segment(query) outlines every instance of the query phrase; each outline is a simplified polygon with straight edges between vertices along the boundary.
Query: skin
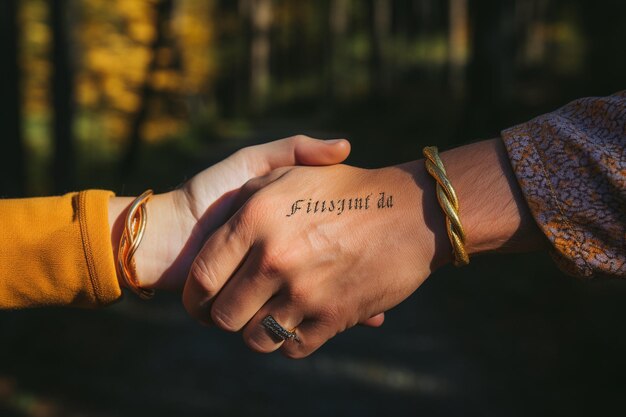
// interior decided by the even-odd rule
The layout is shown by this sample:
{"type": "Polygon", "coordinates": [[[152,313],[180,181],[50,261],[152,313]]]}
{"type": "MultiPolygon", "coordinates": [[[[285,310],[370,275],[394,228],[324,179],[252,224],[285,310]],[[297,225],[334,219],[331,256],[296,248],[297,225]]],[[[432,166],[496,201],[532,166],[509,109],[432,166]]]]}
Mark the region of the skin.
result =
{"type": "MultiPolygon", "coordinates": [[[[243,193],[251,195],[234,215],[208,239],[193,262],[184,288],[183,302],[189,314],[204,323],[212,323],[227,331],[242,331],[245,343],[256,352],[271,352],[278,349],[290,358],[302,358],[312,353],[335,335],[399,304],[418,288],[431,273],[452,260],[452,251],[445,229],[445,219],[436,199],[434,180],[425,172],[423,159],[386,168],[369,170],[341,165],[322,167],[294,167],[278,169],[263,177],[251,180],[243,188],[243,193]],[[298,210],[293,215],[293,203],[300,199],[318,201],[371,195],[370,209],[345,211],[341,214],[298,210]],[[300,342],[278,340],[262,326],[261,321],[270,313],[284,328],[296,328],[300,342]],[[393,196],[393,206],[378,209],[376,202],[380,192],[393,196]]],[[[441,156],[460,202],[460,216],[467,235],[466,247],[470,255],[496,251],[520,252],[543,248],[544,239],[531,217],[514,177],[501,141],[493,139],[442,152],[441,156]]]]}
{"type": "MultiPolygon", "coordinates": [[[[188,181],[180,188],[166,193],[154,195],[147,204],[148,220],[143,241],[134,257],[140,286],[159,290],[182,291],[192,263],[207,238],[235,212],[252,192],[241,188],[251,179],[268,174],[278,168],[296,165],[330,165],[342,162],[350,153],[350,143],[342,139],[323,141],[299,135],[292,137],[242,149],[219,163],[203,171],[188,181]]],[[[117,252],[126,212],[135,197],[113,197],[109,203],[109,219],[113,254],[117,252]]],[[[362,322],[366,325],[375,326],[382,324],[385,317],[381,315],[362,322]]],[[[120,287],[126,284],[120,279],[120,287]]]]}

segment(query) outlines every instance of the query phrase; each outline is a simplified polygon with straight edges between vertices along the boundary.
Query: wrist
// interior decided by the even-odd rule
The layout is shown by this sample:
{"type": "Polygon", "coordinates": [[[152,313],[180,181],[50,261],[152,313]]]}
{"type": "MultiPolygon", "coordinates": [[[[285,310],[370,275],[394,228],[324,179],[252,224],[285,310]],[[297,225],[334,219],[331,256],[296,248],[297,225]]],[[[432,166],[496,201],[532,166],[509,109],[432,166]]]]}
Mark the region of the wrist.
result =
{"type": "MultiPolygon", "coordinates": [[[[179,201],[176,197],[176,191],[154,195],[146,205],[147,221],[143,238],[133,258],[135,262],[138,283],[142,288],[169,289],[169,277],[174,273],[173,268],[179,260],[180,253],[185,244],[185,232],[193,227],[192,225],[185,225],[179,213],[179,201]]],[[[113,197],[109,203],[109,223],[111,231],[111,242],[114,257],[116,264],[120,241],[129,207],[136,198],[130,197],[113,197]]],[[[121,287],[126,287],[125,281],[118,275],[118,281],[121,287]]]]}
{"type": "MultiPolygon", "coordinates": [[[[452,149],[440,154],[451,183],[456,192],[459,202],[459,216],[466,235],[465,247],[469,255],[491,252],[521,252],[541,248],[544,240],[531,215],[509,162],[504,146],[499,139],[491,139],[452,149]]],[[[433,192],[432,199],[436,201],[436,196],[433,192]]]]}
{"type": "MultiPolygon", "coordinates": [[[[546,242],[534,221],[510,166],[506,152],[500,140],[493,139],[464,146],[440,153],[449,179],[459,199],[459,216],[466,235],[465,248],[471,256],[488,252],[524,252],[542,248],[546,242]]],[[[410,199],[414,207],[406,210],[405,217],[416,231],[413,245],[417,245],[421,255],[425,256],[431,272],[453,261],[453,249],[447,233],[445,215],[437,200],[435,179],[425,170],[424,160],[417,160],[393,167],[411,174],[414,192],[410,199]]],[[[402,189],[409,189],[405,183],[402,189]]]]}

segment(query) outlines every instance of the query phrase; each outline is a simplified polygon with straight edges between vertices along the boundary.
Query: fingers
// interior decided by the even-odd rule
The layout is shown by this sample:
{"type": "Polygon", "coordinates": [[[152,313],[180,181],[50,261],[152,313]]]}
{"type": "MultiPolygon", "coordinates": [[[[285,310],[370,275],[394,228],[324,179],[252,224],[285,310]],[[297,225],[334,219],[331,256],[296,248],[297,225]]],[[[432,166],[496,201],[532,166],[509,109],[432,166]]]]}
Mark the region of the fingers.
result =
{"type": "MultiPolygon", "coordinates": [[[[303,272],[298,253],[293,246],[281,249],[277,247],[269,248],[259,243],[251,246],[248,230],[252,230],[254,225],[246,223],[251,211],[243,209],[207,241],[193,264],[183,294],[183,302],[190,315],[205,324],[215,324],[228,331],[238,331],[244,328],[244,339],[252,349],[261,352],[273,352],[282,345],[262,324],[262,320],[270,314],[287,330],[300,325],[297,333],[301,341],[296,346],[292,340],[281,350],[287,357],[298,358],[307,356],[336,334],[336,326],[342,316],[340,304],[336,298],[325,306],[317,303],[309,285],[301,280],[299,285],[284,286],[290,275],[301,276],[303,272]],[[306,314],[310,319],[301,323],[306,314]]],[[[380,326],[385,319],[382,313],[360,322],[361,324],[374,327],[380,326]]]]}
{"type": "Polygon", "coordinates": [[[224,330],[235,332],[242,329],[280,288],[280,281],[274,278],[271,273],[260,268],[262,259],[262,249],[252,249],[245,262],[223,288],[211,307],[211,317],[214,323],[224,330]]]}
{"type": "Polygon", "coordinates": [[[360,323],[362,325],[370,327],[374,327],[376,328],[381,326],[384,322],[385,318],[385,314],[384,313],[380,313],[360,323]]]}
{"type": "Polygon", "coordinates": [[[267,302],[253,317],[245,327],[243,331],[243,338],[248,347],[253,350],[262,353],[270,353],[280,348],[283,343],[296,344],[301,344],[304,340],[290,340],[284,341],[267,329],[262,322],[269,314],[285,329],[289,331],[296,328],[296,333],[300,336],[297,330],[303,319],[303,315],[300,309],[292,303],[287,303],[285,297],[276,297],[267,302]]]}
{"type": "Polygon", "coordinates": [[[236,215],[212,235],[205,244],[193,262],[183,292],[183,304],[190,315],[205,324],[210,324],[210,302],[222,288],[226,282],[235,272],[244,261],[251,246],[249,237],[246,231],[250,227],[242,224],[242,216],[236,215]]]}
{"type": "Polygon", "coordinates": [[[286,166],[303,165],[331,165],[343,162],[348,156],[350,152],[350,144],[346,139],[324,140],[315,139],[302,135],[291,137],[242,149],[241,151],[247,160],[247,163],[251,170],[250,174],[254,176],[264,175],[274,169],[286,166]]]}

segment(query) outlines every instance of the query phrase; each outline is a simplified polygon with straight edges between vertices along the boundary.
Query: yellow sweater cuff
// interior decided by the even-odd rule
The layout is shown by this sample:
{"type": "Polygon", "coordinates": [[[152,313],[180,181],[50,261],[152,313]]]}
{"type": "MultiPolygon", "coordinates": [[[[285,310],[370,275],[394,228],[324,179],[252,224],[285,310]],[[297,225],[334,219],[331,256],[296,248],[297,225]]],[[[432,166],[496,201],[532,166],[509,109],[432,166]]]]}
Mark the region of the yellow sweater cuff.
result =
{"type": "Polygon", "coordinates": [[[108,220],[108,201],[114,194],[108,191],[90,190],[58,197],[0,200],[0,308],[19,308],[58,305],[84,307],[95,307],[112,303],[121,296],[114,264],[108,220]]]}

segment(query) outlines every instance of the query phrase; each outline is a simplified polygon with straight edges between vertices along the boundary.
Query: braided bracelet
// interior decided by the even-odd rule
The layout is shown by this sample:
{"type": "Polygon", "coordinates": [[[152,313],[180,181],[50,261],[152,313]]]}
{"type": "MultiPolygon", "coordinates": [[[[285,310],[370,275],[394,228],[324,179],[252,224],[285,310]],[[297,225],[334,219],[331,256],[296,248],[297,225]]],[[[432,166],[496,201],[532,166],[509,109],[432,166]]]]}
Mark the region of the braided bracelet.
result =
{"type": "Polygon", "coordinates": [[[117,259],[118,274],[122,277],[128,288],[136,294],[142,299],[149,299],[153,297],[155,293],[153,289],[145,289],[140,286],[136,271],[136,265],[133,257],[140,244],[144,234],[147,221],[147,215],[146,204],[153,194],[153,190],[148,190],[136,198],[129,208],[125,222],[125,226],[120,241],[117,259]]]}
{"type": "Polygon", "coordinates": [[[469,264],[469,257],[465,248],[465,233],[459,217],[459,203],[455,192],[447,176],[445,168],[439,156],[438,148],[433,146],[423,148],[423,154],[426,158],[425,163],[426,171],[437,181],[436,188],[437,198],[440,205],[446,216],[446,221],[447,233],[453,248],[453,253],[454,257],[453,264],[458,267],[469,264]]]}

